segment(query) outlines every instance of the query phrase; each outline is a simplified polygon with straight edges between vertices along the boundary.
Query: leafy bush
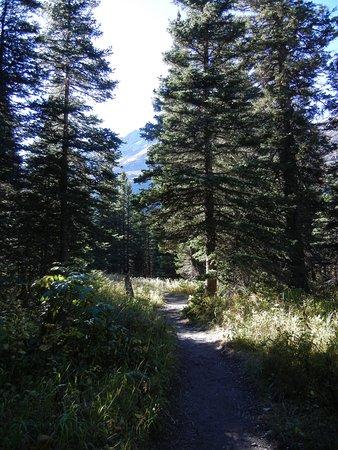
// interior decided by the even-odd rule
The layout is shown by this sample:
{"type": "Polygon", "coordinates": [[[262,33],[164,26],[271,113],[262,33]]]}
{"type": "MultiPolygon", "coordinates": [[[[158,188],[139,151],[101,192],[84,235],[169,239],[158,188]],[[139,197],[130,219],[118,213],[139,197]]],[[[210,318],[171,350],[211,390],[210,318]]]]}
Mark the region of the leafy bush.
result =
{"type": "Polygon", "coordinates": [[[245,352],[247,365],[255,380],[261,380],[274,404],[273,422],[282,442],[291,448],[309,448],[336,448],[336,434],[337,430],[335,413],[338,405],[338,318],[335,306],[335,299],[315,299],[299,291],[289,290],[279,293],[261,286],[254,292],[243,289],[234,291],[224,286],[222,295],[215,298],[209,298],[199,294],[191,297],[185,313],[189,318],[222,327],[227,345],[245,352]],[[325,432],[325,440],[320,436],[325,432]],[[286,419],[283,426],[281,418],[286,419]],[[285,413],[279,413],[282,407],[285,413]],[[321,418],[319,423],[316,416],[321,418]]]}
{"type": "Polygon", "coordinates": [[[143,298],[128,299],[116,286],[114,282],[100,274],[72,273],[46,276],[34,284],[35,296],[31,305],[26,308],[18,302],[15,308],[2,306],[0,329],[0,393],[2,400],[0,407],[0,439],[4,448],[12,449],[31,448],[79,449],[112,447],[122,449],[142,448],[166,406],[167,391],[174,363],[172,335],[166,324],[162,321],[151,302],[143,298]]]}
{"type": "Polygon", "coordinates": [[[201,293],[197,294],[189,297],[189,302],[188,306],[184,311],[185,316],[192,321],[196,321],[200,322],[205,323],[217,324],[218,320],[218,314],[222,309],[226,308],[226,298],[217,296],[213,297],[208,297],[201,293]]]}

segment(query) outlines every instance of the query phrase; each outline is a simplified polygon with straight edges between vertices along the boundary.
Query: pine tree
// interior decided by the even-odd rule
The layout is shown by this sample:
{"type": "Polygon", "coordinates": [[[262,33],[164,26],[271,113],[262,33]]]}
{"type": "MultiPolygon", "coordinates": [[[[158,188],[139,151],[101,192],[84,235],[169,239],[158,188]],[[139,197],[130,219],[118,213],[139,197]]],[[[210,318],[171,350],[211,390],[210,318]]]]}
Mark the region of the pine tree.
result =
{"type": "Polygon", "coordinates": [[[134,296],[133,288],[131,282],[131,255],[132,233],[132,189],[131,184],[126,175],[124,171],[120,177],[120,194],[119,199],[121,216],[122,234],[122,244],[123,266],[123,271],[125,283],[125,289],[130,298],[134,296]]]}
{"type": "Polygon", "coordinates": [[[323,183],[322,207],[317,217],[315,233],[316,238],[314,248],[316,251],[316,269],[323,276],[321,281],[338,283],[338,243],[337,239],[338,233],[338,55],[331,60],[329,78],[331,95],[328,103],[330,114],[329,120],[323,125],[331,144],[330,152],[326,155],[325,162],[326,162],[323,183]]]}
{"type": "Polygon", "coordinates": [[[132,204],[131,206],[132,198],[132,189],[131,184],[126,175],[124,171],[120,177],[120,188],[119,203],[119,207],[121,218],[121,229],[122,245],[123,251],[121,252],[123,256],[123,274],[130,276],[131,264],[131,250],[132,228],[132,204]]]}
{"type": "Polygon", "coordinates": [[[264,145],[270,148],[270,155],[276,162],[276,181],[279,185],[284,197],[284,228],[287,259],[287,283],[299,288],[308,289],[308,263],[314,217],[319,208],[320,182],[322,176],[324,143],[319,128],[314,124],[314,120],[320,113],[320,105],[325,95],[317,82],[327,69],[328,55],[325,49],[335,35],[335,20],[330,15],[328,9],[306,0],[249,0],[248,3],[252,9],[252,38],[253,51],[250,56],[254,64],[256,79],[264,94],[264,99],[261,103],[269,118],[265,124],[269,135],[264,145]]]}
{"type": "MultiPolygon", "coordinates": [[[[37,250],[45,254],[41,260],[43,269],[55,259],[66,265],[70,258],[84,258],[90,262],[98,227],[105,210],[114,199],[116,188],[116,177],[113,172],[118,156],[116,150],[120,142],[116,135],[108,129],[102,128],[101,122],[92,112],[93,102],[102,102],[112,97],[112,92],[116,84],[111,78],[112,71],[107,59],[111,51],[99,49],[94,42],[101,34],[95,22],[93,10],[99,3],[95,0],[52,0],[46,3],[47,24],[46,31],[43,37],[43,55],[44,67],[47,73],[46,94],[39,106],[37,137],[28,159],[28,174],[29,179],[28,202],[35,207],[31,211],[30,216],[34,218],[33,229],[37,250]]],[[[31,248],[29,242],[27,248],[31,248]]]]}
{"type": "Polygon", "coordinates": [[[332,90],[332,94],[329,100],[329,109],[331,113],[330,118],[330,122],[331,128],[335,135],[336,141],[337,139],[336,137],[338,133],[338,54],[335,54],[330,63],[330,67],[329,76],[330,86],[332,90]]]}
{"type": "Polygon", "coordinates": [[[94,263],[94,267],[102,269],[108,272],[123,275],[146,277],[175,277],[173,258],[171,255],[165,254],[159,249],[159,239],[151,226],[149,213],[139,205],[139,196],[133,192],[131,182],[123,171],[118,178],[118,191],[116,200],[111,205],[111,211],[99,228],[101,230],[105,230],[106,234],[105,238],[100,240],[102,244],[98,249],[94,263]]]}
{"type": "Polygon", "coordinates": [[[21,182],[21,158],[20,153],[24,148],[25,129],[24,124],[28,121],[30,110],[30,97],[35,91],[39,80],[37,66],[37,38],[38,28],[33,16],[39,6],[39,2],[34,0],[0,0],[0,7],[0,232],[1,236],[0,249],[0,273],[13,275],[18,273],[18,269],[21,265],[20,256],[18,227],[19,221],[17,203],[21,182]]]}
{"type": "Polygon", "coordinates": [[[241,57],[241,45],[245,35],[245,25],[232,13],[233,1],[179,1],[185,8],[184,19],[180,16],[172,23],[171,30],[175,45],[165,58],[170,67],[168,77],[163,80],[156,103],[159,114],[157,125],[148,126],[148,131],[159,140],[150,150],[150,171],[143,178],[152,176],[153,188],[144,195],[145,201],[153,205],[154,220],[164,225],[166,240],[177,244],[193,241],[198,243],[202,251],[206,269],[206,294],[215,295],[217,287],[217,268],[216,257],[225,235],[230,235],[236,225],[236,208],[240,208],[241,199],[250,195],[250,188],[245,188],[239,167],[250,151],[251,137],[251,121],[250,108],[255,97],[255,90],[251,84],[241,57]]]}

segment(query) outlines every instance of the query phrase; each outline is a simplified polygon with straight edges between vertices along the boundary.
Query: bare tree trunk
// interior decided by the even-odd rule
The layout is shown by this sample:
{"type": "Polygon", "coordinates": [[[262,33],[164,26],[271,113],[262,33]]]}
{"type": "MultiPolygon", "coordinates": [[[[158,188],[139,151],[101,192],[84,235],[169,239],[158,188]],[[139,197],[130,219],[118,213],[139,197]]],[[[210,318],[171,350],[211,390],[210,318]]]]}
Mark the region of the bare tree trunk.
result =
{"type": "Polygon", "coordinates": [[[134,298],[134,293],[132,284],[131,280],[130,273],[126,273],[125,276],[124,280],[125,282],[125,289],[128,296],[128,297],[133,298],[134,298]]]}

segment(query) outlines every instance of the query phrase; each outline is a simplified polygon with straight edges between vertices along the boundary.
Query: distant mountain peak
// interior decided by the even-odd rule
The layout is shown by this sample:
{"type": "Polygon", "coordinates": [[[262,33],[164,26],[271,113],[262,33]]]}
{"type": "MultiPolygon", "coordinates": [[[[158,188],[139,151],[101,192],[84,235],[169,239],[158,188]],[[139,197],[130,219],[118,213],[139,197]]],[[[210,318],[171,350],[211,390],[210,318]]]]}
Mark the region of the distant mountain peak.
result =
{"type": "MultiPolygon", "coordinates": [[[[129,180],[132,182],[142,173],[142,171],[146,169],[146,162],[148,150],[151,145],[151,143],[143,138],[140,130],[135,130],[128,134],[122,139],[124,143],[120,147],[121,154],[121,158],[119,162],[121,166],[123,171],[127,174],[129,180]]],[[[140,187],[134,184],[133,188],[137,191],[140,187]]]]}

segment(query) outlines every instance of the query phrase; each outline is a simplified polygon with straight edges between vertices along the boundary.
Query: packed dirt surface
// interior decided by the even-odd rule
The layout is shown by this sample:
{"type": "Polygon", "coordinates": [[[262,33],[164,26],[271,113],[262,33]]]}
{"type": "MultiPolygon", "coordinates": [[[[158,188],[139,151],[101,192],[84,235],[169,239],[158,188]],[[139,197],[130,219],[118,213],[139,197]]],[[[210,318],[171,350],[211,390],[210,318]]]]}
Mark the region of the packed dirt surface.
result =
{"type": "Polygon", "coordinates": [[[187,297],[178,295],[167,295],[164,313],[177,330],[180,366],[179,379],[173,393],[174,401],[171,422],[168,426],[167,433],[156,443],[154,448],[161,450],[219,450],[270,449],[275,448],[262,437],[264,433],[259,426],[260,418],[263,412],[263,406],[258,402],[248,381],[244,379],[238,362],[229,353],[220,350],[222,335],[220,331],[214,331],[206,330],[193,326],[181,317],[181,313],[187,302],[187,297]]]}

